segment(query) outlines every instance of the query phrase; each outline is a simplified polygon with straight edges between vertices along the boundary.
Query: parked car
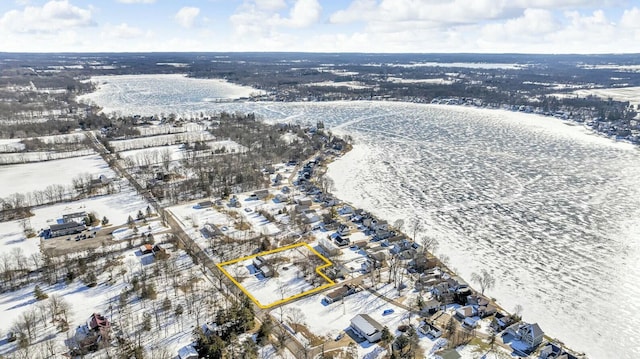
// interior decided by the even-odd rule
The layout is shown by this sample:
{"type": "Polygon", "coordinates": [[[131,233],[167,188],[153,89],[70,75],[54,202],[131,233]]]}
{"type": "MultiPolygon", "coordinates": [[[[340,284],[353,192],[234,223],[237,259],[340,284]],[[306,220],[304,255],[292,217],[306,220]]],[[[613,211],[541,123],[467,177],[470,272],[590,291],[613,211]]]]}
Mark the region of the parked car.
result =
{"type": "Polygon", "coordinates": [[[387,309],[385,310],[384,310],[382,315],[384,316],[389,315],[395,312],[394,311],[393,309],[387,309]]]}

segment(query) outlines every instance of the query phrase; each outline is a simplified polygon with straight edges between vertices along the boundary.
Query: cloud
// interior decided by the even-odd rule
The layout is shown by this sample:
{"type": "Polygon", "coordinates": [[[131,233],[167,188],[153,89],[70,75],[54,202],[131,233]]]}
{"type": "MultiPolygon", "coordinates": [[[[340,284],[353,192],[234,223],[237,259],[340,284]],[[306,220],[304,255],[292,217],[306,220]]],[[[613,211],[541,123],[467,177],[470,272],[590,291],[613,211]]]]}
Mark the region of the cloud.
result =
{"type": "Polygon", "coordinates": [[[148,4],[155,3],[156,0],[117,0],[117,2],[127,4],[133,4],[137,3],[148,4]]]}
{"type": "Polygon", "coordinates": [[[296,2],[289,12],[289,16],[285,18],[281,18],[279,14],[275,14],[270,21],[273,25],[279,25],[297,28],[301,28],[309,26],[317,22],[321,14],[322,8],[317,0],[297,0],[296,2]]]}
{"type": "Polygon", "coordinates": [[[501,41],[527,41],[528,43],[540,41],[545,41],[545,35],[559,30],[561,25],[555,18],[551,11],[543,9],[526,9],[521,17],[513,18],[500,23],[492,23],[487,25],[482,28],[482,39],[487,38],[491,41],[498,39],[501,41]]]}
{"type": "Polygon", "coordinates": [[[260,9],[270,11],[277,11],[283,9],[287,7],[286,2],[283,0],[255,0],[255,6],[260,9]]]}
{"type": "Polygon", "coordinates": [[[196,18],[200,13],[200,9],[196,7],[183,7],[175,14],[174,18],[177,23],[186,28],[192,28],[195,23],[196,18]]]}
{"type": "Polygon", "coordinates": [[[234,33],[240,37],[247,36],[264,38],[265,36],[276,37],[281,37],[284,35],[279,33],[284,28],[306,28],[318,22],[322,9],[318,0],[296,0],[291,7],[286,15],[280,13],[288,7],[285,2],[278,0],[246,0],[229,19],[234,29],[234,33]]]}
{"type": "Polygon", "coordinates": [[[624,11],[621,18],[620,23],[623,27],[628,28],[633,28],[640,29],[640,9],[636,7],[624,11]]]}
{"type": "Polygon", "coordinates": [[[141,37],[144,35],[144,31],[138,28],[129,25],[125,23],[121,23],[121,24],[113,26],[114,25],[106,25],[102,32],[103,38],[110,38],[121,39],[132,39],[141,37]]]}
{"type": "Polygon", "coordinates": [[[33,6],[28,6],[21,10],[11,10],[5,13],[0,19],[0,29],[14,33],[50,33],[65,29],[79,27],[94,26],[95,24],[92,18],[92,13],[90,9],[84,9],[70,4],[68,0],[55,0],[48,2],[41,7],[33,6]]]}

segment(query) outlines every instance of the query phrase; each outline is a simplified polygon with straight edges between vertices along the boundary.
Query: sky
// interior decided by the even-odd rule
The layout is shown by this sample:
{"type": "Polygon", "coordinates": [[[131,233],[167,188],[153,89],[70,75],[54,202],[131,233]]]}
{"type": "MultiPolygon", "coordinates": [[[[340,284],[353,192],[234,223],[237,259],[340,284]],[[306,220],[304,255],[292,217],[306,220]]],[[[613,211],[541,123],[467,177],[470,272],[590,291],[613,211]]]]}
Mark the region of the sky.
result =
{"type": "Polygon", "coordinates": [[[179,0],[0,0],[0,52],[111,52],[192,51],[215,52],[258,51],[341,52],[422,53],[442,52],[515,53],[640,53],[640,0],[179,0]]]}

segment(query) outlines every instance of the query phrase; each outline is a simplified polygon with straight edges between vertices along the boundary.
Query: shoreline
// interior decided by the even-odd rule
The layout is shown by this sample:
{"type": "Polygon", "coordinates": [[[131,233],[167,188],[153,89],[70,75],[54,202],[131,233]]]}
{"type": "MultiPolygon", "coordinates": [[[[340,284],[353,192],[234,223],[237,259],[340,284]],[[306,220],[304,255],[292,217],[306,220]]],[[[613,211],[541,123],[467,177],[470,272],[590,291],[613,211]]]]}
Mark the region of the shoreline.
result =
{"type": "MultiPolygon", "coordinates": [[[[363,161],[363,157],[370,153],[367,149],[366,145],[352,143],[350,149],[342,152],[339,157],[333,156],[330,161],[322,161],[321,167],[320,176],[325,176],[337,183],[336,174],[341,173],[342,177],[347,177],[349,173],[348,169],[353,161],[363,161]],[[350,155],[355,156],[355,159],[348,158],[344,158],[350,155]],[[341,161],[345,162],[342,165],[337,163],[341,161]],[[330,167],[334,167],[333,171],[330,167]]],[[[356,204],[346,199],[341,195],[336,193],[334,184],[334,188],[327,192],[335,198],[339,199],[341,203],[352,207],[354,210],[361,209],[371,214],[374,217],[386,221],[391,224],[396,219],[388,217],[388,213],[378,213],[381,211],[375,209],[375,203],[365,204],[356,204]]],[[[477,284],[469,280],[468,276],[460,274],[457,268],[451,268],[451,264],[442,261],[443,256],[449,260],[448,254],[438,254],[430,250],[427,256],[435,260],[436,266],[452,276],[458,276],[468,283],[475,293],[481,294],[476,288],[477,284]]],[[[554,338],[545,333],[545,337],[544,342],[552,343],[560,345],[567,351],[580,358],[589,358],[584,352],[578,351],[571,347],[566,346],[563,339],[554,338]]],[[[491,304],[496,306],[499,312],[505,313],[510,316],[514,314],[512,311],[505,309],[504,304],[501,304],[499,296],[484,295],[491,300],[491,304]]],[[[401,234],[417,243],[416,239],[406,233],[410,229],[406,228],[402,230],[398,230],[401,234]]],[[[345,136],[346,132],[340,130],[337,136],[345,136]]],[[[406,290],[412,290],[413,283],[409,283],[406,290]]],[[[521,319],[522,323],[535,323],[535,321],[525,321],[521,319]]],[[[428,231],[428,228],[422,227],[421,232],[428,231]]],[[[367,200],[375,198],[375,195],[371,195],[367,200]]],[[[503,344],[499,344],[508,347],[508,344],[503,344]]],[[[396,301],[390,298],[389,301],[396,301]]],[[[365,196],[361,198],[365,201],[365,196]]],[[[477,337],[482,340],[482,336],[477,337]]],[[[542,345],[537,348],[538,351],[542,345]]],[[[495,281],[499,281],[498,277],[495,281]]],[[[501,332],[495,334],[501,334],[501,332]]]]}

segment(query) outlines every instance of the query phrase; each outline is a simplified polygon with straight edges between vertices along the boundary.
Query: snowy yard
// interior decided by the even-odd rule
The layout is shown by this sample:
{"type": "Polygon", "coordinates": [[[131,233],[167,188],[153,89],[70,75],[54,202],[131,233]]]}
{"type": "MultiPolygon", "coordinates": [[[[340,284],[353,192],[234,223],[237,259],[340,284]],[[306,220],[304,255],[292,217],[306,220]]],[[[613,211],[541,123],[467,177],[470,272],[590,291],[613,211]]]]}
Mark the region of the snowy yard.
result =
{"type": "Polygon", "coordinates": [[[327,278],[319,274],[315,269],[331,265],[328,261],[312,251],[307,245],[297,245],[290,247],[286,247],[281,250],[275,250],[220,264],[219,267],[225,270],[227,274],[239,283],[240,288],[254,300],[260,306],[264,308],[273,306],[325,288],[331,287],[334,283],[327,278]]]}

